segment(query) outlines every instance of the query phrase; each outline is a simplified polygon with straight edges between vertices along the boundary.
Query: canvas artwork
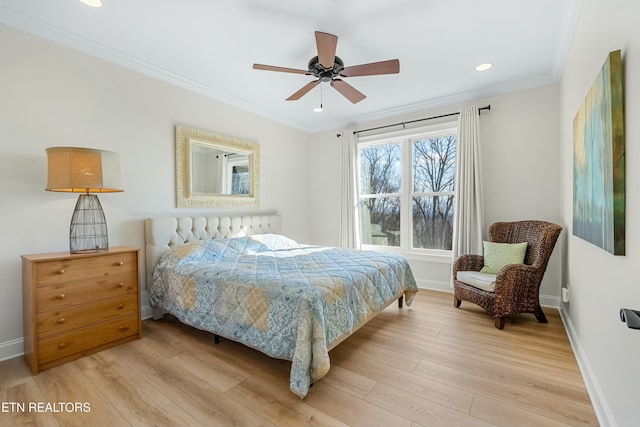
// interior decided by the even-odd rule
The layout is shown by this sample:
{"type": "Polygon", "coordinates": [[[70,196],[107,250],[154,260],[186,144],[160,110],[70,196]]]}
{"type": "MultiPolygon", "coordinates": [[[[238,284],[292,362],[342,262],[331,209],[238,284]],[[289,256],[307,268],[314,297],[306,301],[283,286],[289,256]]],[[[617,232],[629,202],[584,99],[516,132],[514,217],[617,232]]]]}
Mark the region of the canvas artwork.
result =
{"type": "Polygon", "coordinates": [[[573,201],[573,234],[615,255],[625,255],[625,149],[622,70],[621,51],[617,50],[610,53],[573,121],[574,140],[573,201]]]}

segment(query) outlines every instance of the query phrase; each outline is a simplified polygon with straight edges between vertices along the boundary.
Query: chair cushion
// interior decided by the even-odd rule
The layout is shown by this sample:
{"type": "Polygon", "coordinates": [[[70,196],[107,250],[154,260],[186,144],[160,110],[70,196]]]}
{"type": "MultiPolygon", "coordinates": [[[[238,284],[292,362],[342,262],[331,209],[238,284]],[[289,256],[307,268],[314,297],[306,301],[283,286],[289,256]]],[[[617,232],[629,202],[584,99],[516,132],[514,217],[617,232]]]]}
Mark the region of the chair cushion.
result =
{"type": "Polygon", "coordinates": [[[474,271],[457,271],[457,280],[480,289],[490,292],[495,292],[495,286],[496,274],[490,274],[474,271]]]}
{"type": "Polygon", "coordinates": [[[483,242],[484,252],[484,266],[480,271],[484,273],[493,274],[497,274],[500,269],[506,265],[511,264],[522,264],[524,261],[528,244],[527,242],[517,243],[498,243],[485,241],[483,242]]]}

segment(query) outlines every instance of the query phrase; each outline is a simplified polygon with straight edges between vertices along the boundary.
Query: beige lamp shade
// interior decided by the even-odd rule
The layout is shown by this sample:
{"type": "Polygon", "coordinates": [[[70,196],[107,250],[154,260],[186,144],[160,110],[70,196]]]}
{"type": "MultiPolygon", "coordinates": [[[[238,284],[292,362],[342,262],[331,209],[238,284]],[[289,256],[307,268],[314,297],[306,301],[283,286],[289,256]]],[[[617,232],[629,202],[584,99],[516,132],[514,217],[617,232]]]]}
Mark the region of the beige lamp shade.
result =
{"type": "Polygon", "coordinates": [[[51,147],[46,149],[48,161],[48,178],[46,190],[58,192],[91,193],[123,192],[120,175],[119,153],[96,149],[73,147],[51,147]]]}

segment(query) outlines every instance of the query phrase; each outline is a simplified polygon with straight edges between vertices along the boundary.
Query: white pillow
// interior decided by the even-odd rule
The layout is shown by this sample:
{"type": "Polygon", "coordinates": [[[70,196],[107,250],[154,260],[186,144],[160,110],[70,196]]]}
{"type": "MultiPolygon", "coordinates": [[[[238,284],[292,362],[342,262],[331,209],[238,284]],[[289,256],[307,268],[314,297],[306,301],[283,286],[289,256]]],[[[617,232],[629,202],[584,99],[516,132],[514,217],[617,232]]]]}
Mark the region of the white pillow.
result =
{"type": "Polygon", "coordinates": [[[266,246],[271,250],[293,249],[301,247],[296,241],[285,236],[277,234],[255,234],[255,235],[248,236],[252,239],[260,242],[266,246]]]}

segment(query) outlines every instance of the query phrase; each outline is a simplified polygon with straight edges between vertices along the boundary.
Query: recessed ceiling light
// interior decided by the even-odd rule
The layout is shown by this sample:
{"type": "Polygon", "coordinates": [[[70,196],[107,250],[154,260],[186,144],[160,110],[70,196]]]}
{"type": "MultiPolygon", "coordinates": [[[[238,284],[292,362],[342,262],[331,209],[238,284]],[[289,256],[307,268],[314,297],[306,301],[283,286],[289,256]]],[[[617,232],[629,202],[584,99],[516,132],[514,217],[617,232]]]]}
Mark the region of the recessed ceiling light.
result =
{"type": "Polygon", "coordinates": [[[494,65],[491,63],[483,63],[475,67],[476,71],[485,71],[491,68],[494,65]]]}
{"type": "Polygon", "coordinates": [[[79,0],[83,3],[88,6],[98,8],[98,7],[102,7],[102,1],[100,0],[79,0]]]}

